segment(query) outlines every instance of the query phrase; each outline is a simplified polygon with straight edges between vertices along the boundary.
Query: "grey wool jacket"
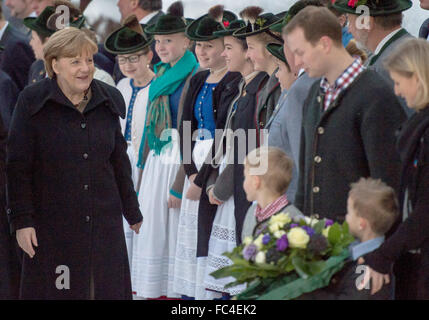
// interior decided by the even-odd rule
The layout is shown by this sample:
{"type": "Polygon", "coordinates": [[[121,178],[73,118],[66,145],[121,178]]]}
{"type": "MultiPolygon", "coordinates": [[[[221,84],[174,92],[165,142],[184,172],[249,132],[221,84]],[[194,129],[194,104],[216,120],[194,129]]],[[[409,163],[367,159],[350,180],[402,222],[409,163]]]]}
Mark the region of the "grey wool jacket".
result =
{"type": "Polygon", "coordinates": [[[286,194],[289,201],[294,202],[298,184],[299,171],[298,169],[299,159],[302,117],[304,102],[308,95],[311,87],[317,79],[311,78],[305,73],[299,76],[287,92],[282,93],[278,105],[266,127],[269,131],[268,142],[269,146],[277,147],[281,149],[293,160],[294,164],[292,171],[292,179],[286,194]]]}

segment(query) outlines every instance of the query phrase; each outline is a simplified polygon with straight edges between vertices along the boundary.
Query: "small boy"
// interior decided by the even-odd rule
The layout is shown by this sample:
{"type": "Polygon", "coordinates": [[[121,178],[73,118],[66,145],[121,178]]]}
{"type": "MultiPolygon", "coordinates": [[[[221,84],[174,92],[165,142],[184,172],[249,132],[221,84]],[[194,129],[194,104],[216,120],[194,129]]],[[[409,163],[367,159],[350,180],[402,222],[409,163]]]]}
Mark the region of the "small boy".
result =
{"type": "Polygon", "coordinates": [[[366,271],[366,266],[358,264],[358,259],[377,249],[384,241],[384,234],[389,231],[399,214],[399,206],[393,189],[380,180],[375,180],[371,178],[361,178],[358,182],[351,184],[351,188],[347,202],[347,211],[346,220],[349,226],[350,233],[359,240],[350,245],[350,257],[343,269],[333,276],[328,287],[301,296],[300,299],[320,299],[371,300],[389,300],[394,298],[394,284],[393,273],[389,274],[390,278],[389,284],[385,284],[381,290],[372,296],[370,286],[359,291],[358,287],[363,279],[366,271]]]}
{"type": "Polygon", "coordinates": [[[290,217],[294,218],[298,216],[303,216],[301,212],[287,200],[286,192],[292,178],[293,161],[280,149],[275,147],[261,147],[250,152],[245,159],[244,164],[244,178],[243,187],[246,193],[247,200],[256,202],[249,209],[245,217],[242,234],[242,240],[248,236],[255,236],[261,232],[265,227],[270,217],[281,212],[289,213],[290,217]]]}

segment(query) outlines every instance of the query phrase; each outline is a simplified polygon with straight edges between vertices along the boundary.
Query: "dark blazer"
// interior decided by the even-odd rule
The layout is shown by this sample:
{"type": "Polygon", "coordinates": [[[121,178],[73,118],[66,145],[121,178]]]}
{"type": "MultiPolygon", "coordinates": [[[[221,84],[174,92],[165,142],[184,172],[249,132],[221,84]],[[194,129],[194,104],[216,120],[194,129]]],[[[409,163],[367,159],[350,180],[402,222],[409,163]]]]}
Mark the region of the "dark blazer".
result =
{"type": "MultiPolygon", "coordinates": [[[[238,150],[238,139],[234,138],[234,164],[229,164],[219,177],[219,169],[208,169],[212,171],[209,179],[214,176],[217,176],[214,190],[215,194],[224,193],[229,195],[224,199],[220,199],[225,202],[230,196],[234,196],[235,206],[234,214],[236,219],[236,233],[237,243],[241,243],[241,232],[245,216],[251,203],[247,201],[242,185],[243,181],[243,165],[239,164],[245,159],[239,159],[238,150]]],[[[236,111],[232,119],[231,130],[243,129],[247,138],[248,129],[256,129],[254,118],[257,102],[256,97],[262,82],[266,79],[267,75],[261,71],[246,87],[246,95],[242,96],[238,101],[236,111]]],[[[208,245],[214,219],[216,214],[217,206],[208,206],[205,197],[208,195],[201,196],[198,213],[198,234],[197,257],[208,255],[208,245]]],[[[243,147],[246,154],[251,151],[246,143],[243,147]]],[[[206,169],[204,164],[202,174],[207,175],[206,169]]],[[[233,111],[230,105],[228,106],[229,112],[233,111]]]]}
{"type": "Polygon", "coordinates": [[[27,84],[29,71],[31,65],[35,59],[33,51],[29,44],[29,42],[25,35],[20,32],[9,24],[0,40],[0,45],[4,46],[4,51],[2,54],[0,65],[0,69],[4,70],[11,78],[15,83],[20,92],[27,84]]]}
{"type": "Polygon", "coordinates": [[[429,18],[422,23],[422,24],[419,30],[419,37],[421,38],[428,39],[429,33],[429,18]]]}
{"type": "MultiPolygon", "coordinates": [[[[6,150],[7,132],[2,120],[0,123],[0,300],[18,299],[19,285],[20,265],[16,253],[16,242],[15,237],[11,236],[9,230],[9,226],[5,209],[6,205],[6,195],[5,191],[6,181],[5,177],[6,163],[6,150]]],[[[0,94],[5,93],[3,89],[1,89],[0,94]]]]}
{"type": "MultiPolygon", "coordinates": [[[[382,287],[382,289],[375,294],[371,296],[371,290],[369,289],[358,290],[356,284],[364,275],[364,269],[359,269],[359,266],[355,260],[348,259],[343,268],[332,277],[328,286],[314,291],[313,292],[304,294],[297,299],[300,300],[393,300],[394,296],[394,279],[392,274],[390,274],[390,283],[382,287]]],[[[361,256],[365,259],[366,256],[361,256]]]]}
{"type": "Polygon", "coordinates": [[[255,114],[255,123],[258,129],[264,129],[269,121],[274,111],[280,97],[281,93],[281,89],[280,84],[276,76],[275,77],[276,71],[269,77],[267,77],[266,82],[262,84],[262,88],[258,94],[256,111],[255,114]]]}
{"type": "Polygon", "coordinates": [[[40,60],[35,60],[32,64],[29,71],[29,75],[28,84],[33,84],[46,78],[46,72],[45,68],[44,61],[39,59],[40,60]]]}
{"type": "Polygon", "coordinates": [[[8,132],[9,127],[12,115],[17,98],[19,93],[17,88],[15,84],[7,74],[0,69],[0,113],[2,120],[3,126],[6,132],[8,132]]]}
{"type": "Polygon", "coordinates": [[[335,220],[343,220],[347,211],[346,205],[350,184],[357,181],[361,177],[371,177],[380,179],[397,190],[399,185],[400,159],[395,149],[395,132],[406,118],[402,108],[389,86],[376,71],[366,70],[360,74],[346,90],[342,92],[326,111],[322,112],[324,99],[318,80],[311,88],[304,107],[300,154],[300,174],[295,204],[305,215],[317,214],[322,218],[329,218],[335,220]]]}
{"type": "Polygon", "coordinates": [[[427,231],[429,227],[429,106],[421,111],[416,113],[404,124],[398,139],[397,147],[400,154],[402,164],[401,175],[401,186],[399,196],[401,209],[405,204],[408,209],[408,218],[402,222],[392,236],[386,240],[380,248],[367,256],[366,263],[379,272],[386,273],[394,262],[410,250],[420,249],[420,262],[416,265],[412,266],[413,270],[408,270],[408,274],[413,273],[417,275],[414,289],[419,299],[429,299],[429,237],[427,231]],[[406,189],[408,193],[408,202],[405,196],[406,189]]]}
{"type": "Polygon", "coordinates": [[[114,63],[102,52],[97,52],[94,56],[94,64],[96,67],[105,71],[111,75],[113,74],[114,67],[114,63]]]}
{"type": "MultiPolygon", "coordinates": [[[[184,139],[188,138],[184,136],[184,131],[183,124],[186,120],[190,125],[191,135],[198,129],[198,120],[195,118],[194,111],[195,104],[202,87],[210,73],[209,70],[205,70],[196,74],[191,80],[185,102],[182,116],[182,120],[179,132],[180,133],[181,151],[182,159],[184,162],[184,168],[188,177],[199,172],[198,171],[192,157],[192,152],[195,145],[195,141],[191,141],[191,154],[185,154],[183,149],[184,147],[184,139]]],[[[227,84],[236,79],[242,77],[240,73],[232,72],[234,73],[227,73],[223,79],[218,84],[213,92],[213,115],[217,129],[222,129],[226,119],[221,119],[226,116],[226,115],[224,110],[218,110],[224,114],[218,120],[217,115],[218,109],[226,109],[226,106],[218,104],[227,84]]]]}
{"type": "Polygon", "coordinates": [[[35,227],[39,246],[35,248],[36,254],[32,259],[24,255],[20,296],[25,299],[88,299],[90,292],[90,279],[93,274],[96,299],[131,299],[131,281],[122,220],[123,214],[130,225],[140,222],[142,218],[131,178],[131,166],[126,152],[127,144],[121,132],[119,117],[125,116],[125,105],[119,90],[95,79],[91,84],[92,97],[82,115],[64,95],[55,80],[48,78],[26,88],[20,95],[12,120],[8,143],[7,167],[8,213],[12,232],[27,227],[35,227]],[[57,290],[56,285],[56,268],[61,265],[67,266],[70,272],[71,285],[70,290],[57,290]]]}

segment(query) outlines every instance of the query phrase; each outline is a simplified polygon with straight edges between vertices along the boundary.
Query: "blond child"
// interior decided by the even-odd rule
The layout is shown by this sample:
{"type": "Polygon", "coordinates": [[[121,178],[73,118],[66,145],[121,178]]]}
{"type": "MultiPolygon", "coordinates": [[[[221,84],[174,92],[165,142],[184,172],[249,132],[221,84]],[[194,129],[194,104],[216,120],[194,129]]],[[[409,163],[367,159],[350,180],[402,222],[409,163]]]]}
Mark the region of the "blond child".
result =
{"type": "Polygon", "coordinates": [[[243,241],[246,236],[254,236],[264,229],[265,224],[271,216],[281,212],[287,212],[292,219],[303,215],[298,209],[289,202],[286,196],[286,192],[292,178],[293,161],[280,149],[275,147],[261,147],[250,152],[247,156],[244,163],[244,177],[243,187],[246,193],[247,200],[255,203],[249,208],[244,222],[242,236],[243,241]]]}

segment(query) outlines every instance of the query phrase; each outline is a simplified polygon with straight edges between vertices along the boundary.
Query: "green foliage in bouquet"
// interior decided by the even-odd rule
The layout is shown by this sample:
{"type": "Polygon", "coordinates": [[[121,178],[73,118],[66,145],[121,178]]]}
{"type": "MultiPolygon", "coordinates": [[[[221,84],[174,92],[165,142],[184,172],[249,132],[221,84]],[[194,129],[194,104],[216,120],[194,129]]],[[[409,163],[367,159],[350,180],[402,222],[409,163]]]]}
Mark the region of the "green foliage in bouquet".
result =
{"type": "Polygon", "coordinates": [[[254,238],[248,237],[244,240],[242,245],[238,246],[231,252],[223,253],[232,261],[232,265],[228,266],[216,271],[211,274],[214,278],[221,278],[231,276],[237,280],[227,285],[227,288],[245,283],[249,286],[244,292],[237,296],[238,299],[292,299],[306,293],[328,285],[332,276],[343,267],[345,260],[348,256],[348,246],[355,240],[349,232],[347,223],[339,224],[327,219],[320,220],[306,217],[292,220],[287,213],[280,213],[271,217],[254,238]]]}

